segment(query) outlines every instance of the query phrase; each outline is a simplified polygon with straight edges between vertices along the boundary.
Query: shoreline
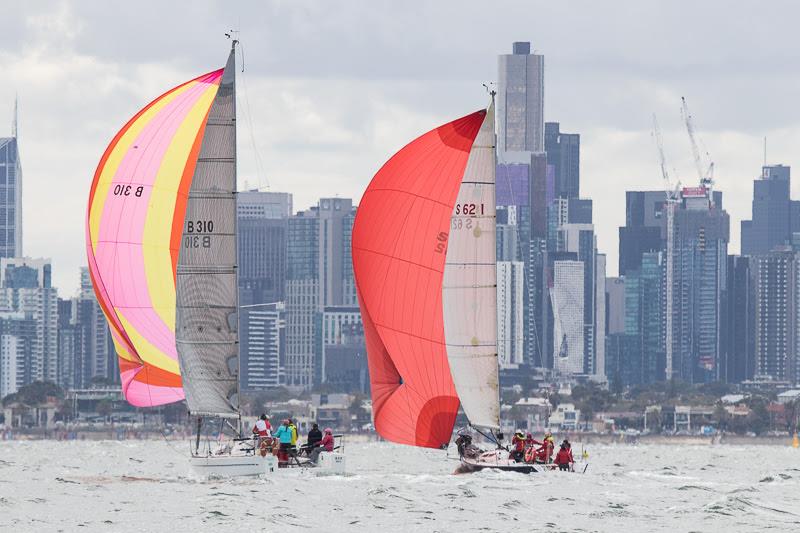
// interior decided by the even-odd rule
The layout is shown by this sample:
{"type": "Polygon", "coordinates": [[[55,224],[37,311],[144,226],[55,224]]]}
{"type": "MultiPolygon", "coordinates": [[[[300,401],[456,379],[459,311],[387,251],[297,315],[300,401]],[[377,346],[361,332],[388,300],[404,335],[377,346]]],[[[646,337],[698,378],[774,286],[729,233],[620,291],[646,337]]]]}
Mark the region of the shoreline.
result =
{"type": "MultiPolygon", "coordinates": [[[[721,445],[740,445],[793,446],[793,437],[788,435],[778,436],[751,436],[730,434],[714,435],[672,435],[664,434],[640,435],[585,433],[556,433],[557,438],[567,438],[574,444],[599,444],[658,445],[671,444],[704,446],[721,445]]],[[[58,441],[142,441],[151,440],[182,441],[194,438],[190,432],[172,431],[168,434],[159,428],[145,428],[133,430],[129,428],[109,428],[84,429],[68,431],[62,430],[52,430],[0,431],[0,442],[43,440],[58,441]]],[[[374,433],[344,433],[345,442],[352,443],[379,442],[384,440],[374,433]]]]}

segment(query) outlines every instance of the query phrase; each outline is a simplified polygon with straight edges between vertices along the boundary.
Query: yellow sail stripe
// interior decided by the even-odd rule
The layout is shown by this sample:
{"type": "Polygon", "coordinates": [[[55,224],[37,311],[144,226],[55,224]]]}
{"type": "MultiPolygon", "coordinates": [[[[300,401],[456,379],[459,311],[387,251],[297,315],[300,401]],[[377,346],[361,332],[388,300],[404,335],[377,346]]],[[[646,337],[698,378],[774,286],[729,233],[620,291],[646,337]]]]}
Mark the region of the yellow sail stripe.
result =
{"type": "Polygon", "coordinates": [[[176,198],[184,168],[197,134],[218,90],[218,85],[210,85],[194,105],[182,122],[165,153],[158,171],[151,194],[143,234],[143,255],[147,285],[153,309],[167,326],[174,332],[176,295],[170,249],[171,231],[175,210],[176,198]]]}
{"type": "Polygon", "coordinates": [[[166,94],[155,102],[132,124],[115,145],[105,163],[98,180],[92,204],[89,210],[89,228],[93,249],[96,249],[99,236],[99,228],[104,206],[111,184],[120,164],[141,132],[156,115],[176,97],[197,83],[193,81],[177,88],[166,94]]]}

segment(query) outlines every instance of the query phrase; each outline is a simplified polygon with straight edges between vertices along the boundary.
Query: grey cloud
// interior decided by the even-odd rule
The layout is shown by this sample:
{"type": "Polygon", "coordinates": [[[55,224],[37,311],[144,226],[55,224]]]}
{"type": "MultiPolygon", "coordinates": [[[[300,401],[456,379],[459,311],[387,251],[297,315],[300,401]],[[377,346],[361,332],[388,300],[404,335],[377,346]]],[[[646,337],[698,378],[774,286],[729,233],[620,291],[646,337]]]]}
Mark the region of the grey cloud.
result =
{"type": "MultiPolygon", "coordinates": [[[[526,1],[278,1],[95,1],[9,2],[0,21],[0,65],[7,79],[0,89],[0,119],[10,116],[15,91],[21,99],[26,254],[54,257],[56,283],[68,294],[77,286],[77,268],[84,263],[83,219],[89,183],[106,144],[126,120],[151,99],[177,83],[221,65],[228,45],[222,34],[233,26],[240,29],[245,51],[247,92],[255,142],[264,166],[259,176],[246,119],[240,122],[241,185],[269,182],[274,190],[291,190],[297,208],[305,208],[320,195],[360,196],[372,174],[397,149],[426,130],[485,105],[487,99],[480,83],[496,78],[496,54],[509,52],[513,40],[528,40],[546,56],[546,119],[560,121],[564,130],[582,133],[582,191],[593,198],[601,247],[609,254],[609,271],[615,271],[617,226],[624,221],[624,189],[662,187],[649,131],[651,112],[659,113],[671,162],[686,183],[693,179],[690,152],[679,118],[680,95],[689,98],[702,138],[717,163],[720,188],[734,220],[733,250],[738,248],[738,219],[749,216],[751,181],[759,170],[761,137],[770,136],[770,161],[792,164],[800,134],[800,109],[794,104],[800,83],[800,48],[794,43],[799,7],[791,1],[756,2],[526,1]]],[[[247,115],[246,102],[240,99],[240,111],[247,115]]]]}

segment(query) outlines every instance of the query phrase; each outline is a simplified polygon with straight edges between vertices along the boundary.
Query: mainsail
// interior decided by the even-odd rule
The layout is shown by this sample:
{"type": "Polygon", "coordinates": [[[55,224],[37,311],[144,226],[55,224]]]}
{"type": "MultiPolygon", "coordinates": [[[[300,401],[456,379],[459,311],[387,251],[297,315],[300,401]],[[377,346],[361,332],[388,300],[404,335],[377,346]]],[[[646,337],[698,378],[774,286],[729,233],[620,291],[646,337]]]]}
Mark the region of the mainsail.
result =
{"type": "Polygon", "coordinates": [[[123,391],[128,402],[136,406],[152,406],[179,401],[184,398],[176,348],[175,327],[176,299],[175,276],[186,208],[186,193],[191,183],[209,112],[217,94],[223,71],[218,70],[192,80],[170,90],[149,104],[132,118],[112,140],[98,165],[91,188],[87,212],[86,231],[89,269],[96,295],[109,324],[118,356],[123,391]]]}
{"type": "Polygon", "coordinates": [[[194,415],[224,417],[238,417],[238,334],[236,254],[236,204],[235,49],[232,49],[206,122],[206,131],[200,145],[197,162],[185,202],[186,213],[178,261],[176,282],[177,294],[176,337],[180,364],[189,411],[194,415]]]}
{"type": "Polygon", "coordinates": [[[362,197],[354,223],[352,243],[354,271],[365,330],[375,426],[380,436],[398,443],[437,448],[449,444],[459,404],[446,354],[442,294],[442,285],[453,211],[473,144],[486,116],[486,111],[482,110],[428,132],[399,151],[378,171],[362,197]]]}
{"type": "Polygon", "coordinates": [[[499,430],[500,422],[499,385],[497,347],[497,300],[495,188],[495,155],[494,104],[491,104],[471,150],[451,220],[443,284],[444,329],[448,359],[453,380],[465,414],[472,425],[499,430]]]}

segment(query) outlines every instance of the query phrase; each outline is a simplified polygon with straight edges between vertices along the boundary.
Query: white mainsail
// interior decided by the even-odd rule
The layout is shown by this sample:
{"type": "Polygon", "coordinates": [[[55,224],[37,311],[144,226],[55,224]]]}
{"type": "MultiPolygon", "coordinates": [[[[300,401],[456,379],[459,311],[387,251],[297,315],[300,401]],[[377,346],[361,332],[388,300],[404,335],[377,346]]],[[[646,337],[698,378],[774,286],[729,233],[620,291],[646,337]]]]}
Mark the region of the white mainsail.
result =
{"type": "Polygon", "coordinates": [[[499,430],[499,388],[497,346],[495,169],[496,165],[494,102],[489,108],[470,152],[467,165],[451,220],[443,284],[443,312],[446,345],[451,374],[464,411],[473,426],[499,430]]]}
{"type": "Polygon", "coordinates": [[[238,417],[238,348],[236,214],[235,56],[232,48],[217,94],[210,110],[188,198],[176,278],[176,339],[184,391],[190,413],[195,416],[238,417]]]}

